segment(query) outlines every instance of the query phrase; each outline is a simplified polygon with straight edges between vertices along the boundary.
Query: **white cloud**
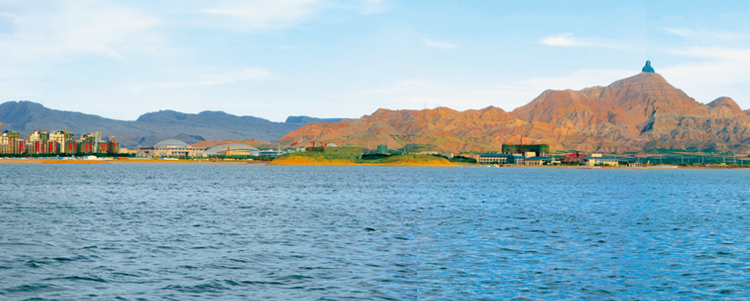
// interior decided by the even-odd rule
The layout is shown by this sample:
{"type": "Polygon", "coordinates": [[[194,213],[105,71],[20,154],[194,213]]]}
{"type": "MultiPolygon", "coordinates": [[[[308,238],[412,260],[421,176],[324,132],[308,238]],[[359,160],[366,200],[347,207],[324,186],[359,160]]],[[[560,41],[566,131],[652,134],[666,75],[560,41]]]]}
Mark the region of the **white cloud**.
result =
{"type": "Polygon", "coordinates": [[[693,37],[699,34],[696,31],[688,29],[682,28],[663,28],[666,32],[677,35],[685,37],[693,37]]]}
{"type": "Polygon", "coordinates": [[[538,95],[545,90],[550,89],[563,90],[568,89],[579,90],[590,87],[597,86],[606,86],[615,81],[638,74],[632,70],[599,70],[586,69],[573,72],[570,75],[562,77],[535,77],[518,82],[522,86],[535,89],[538,95]]]}
{"type": "Polygon", "coordinates": [[[232,19],[224,20],[225,25],[229,25],[238,29],[267,29],[285,27],[290,25],[312,14],[319,9],[320,0],[262,0],[253,2],[241,1],[234,1],[230,4],[201,10],[202,13],[218,15],[224,17],[229,17],[232,19]]]}
{"type": "Polygon", "coordinates": [[[379,107],[397,109],[421,109],[425,107],[432,108],[440,106],[446,106],[453,109],[462,110],[489,106],[493,103],[490,98],[474,93],[477,89],[474,83],[461,83],[453,82],[449,83],[416,79],[408,79],[395,82],[380,88],[361,91],[355,91],[348,97],[358,99],[361,105],[366,107],[371,106],[372,112],[379,107]]]}
{"type": "Polygon", "coordinates": [[[729,40],[744,40],[750,38],[750,35],[742,33],[737,33],[717,31],[702,29],[675,28],[674,28],[663,28],[663,30],[669,33],[680,36],[688,38],[714,39],[729,40]]]}
{"type": "Polygon", "coordinates": [[[750,49],[747,45],[750,35],[742,32],[732,32],[706,29],[702,28],[662,28],[665,32],[685,38],[695,45],[711,45],[674,49],[662,49],[667,54],[679,57],[688,58],[687,62],[659,68],[655,71],[661,74],[676,87],[682,89],[690,96],[701,102],[708,102],[720,96],[730,96],[743,108],[750,106],[750,95],[743,94],[750,82],[750,49]]]}
{"type": "Polygon", "coordinates": [[[358,0],[359,6],[360,4],[360,9],[359,9],[362,14],[372,14],[385,12],[389,10],[389,6],[385,4],[383,0],[358,0]]]}
{"type": "Polygon", "coordinates": [[[581,46],[590,46],[589,43],[573,37],[571,33],[566,33],[557,36],[553,36],[542,39],[540,43],[550,46],[572,47],[581,46]]]}
{"type": "Polygon", "coordinates": [[[413,90],[417,88],[422,88],[430,86],[431,84],[430,82],[422,80],[403,80],[391,85],[387,87],[376,89],[362,91],[356,92],[363,94],[388,94],[413,90]]]}
{"type": "Polygon", "coordinates": [[[559,47],[594,47],[615,49],[628,50],[633,50],[640,49],[633,43],[625,43],[617,41],[603,40],[595,38],[584,38],[574,37],[572,33],[565,33],[556,36],[552,36],[541,39],[539,43],[550,46],[559,47]]]}
{"type": "Polygon", "coordinates": [[[740,93],[742,87],[750,85],[750,49],[744,49],[712,47],[692,47],[687,49],[667,50],[668,53],[702,59],[703,61],[680,64],[663,68],[656,71],[662,74],[675,86],[682,89],[691,96],[702,102],[707,102],[721,96],[731,96],[746,109],[750,103],[750,99],[744,99],[745,96],[739,94],[729,95],[733,92],[740,93]]]}
{"type": "Polygon", "coordinates": [[[344,1],[332,0],[256,0],[252,1],[236,0],[210,2],[210,7],[195,9],[203,16],[195,20],[203,27],[216,27],[239,31],[271,30],[287,28],[315,18],[324,10],[342,10],[357,11],[361,14],[373,14],[387,11],[390,7],[381,0],[348,0],[344,1]],[[206,20],[205,16],[214,16],[206,20]]]}
{"type": "Polygon", "coordinates": [[[669,52],[675,54],[695,57],[734,61],[750,61],[750,49],[736,49],[716,47],[690,47],[692,48],[682,49],[666,50],[669,52]]]}
{"type": "Polygon", "coordinates": [[[505,83],[492,86],[487,86],[470,93],[477,99],[491,99],[490,104],[501,107],[507,111],[511,111],[517,107],[527,104],[546,90],[565,90],[567,89],[578,90],[596,86],[607,86],[613,82],[637,74],[631,70],[578,70],[568,75],[559,77],[535,77],[527,79],[521,79],[512,83],[505,83]]]}
{"type": "Polygon", "coordinates": [[[568,89],[579,90],[595,86],[606,86],[617,80],[636,75],[638,71],[628,70],[579,70],[564,76],[556,77],[536,77],[509,82],[497,83],[453,82],[438,82],[412,79],[399,81],[381,88],[355,92],[352,97],[371,103],[376,103],[383,107],[421,109],[426,105],[431,108],[441,105],[457,110],[478,109],[492,105],[510,111],[531,101],[547,89],[563,90],[568,89]]]}
{"type": "Polygon", "coordinates": [[[24,2],[25,6],[16,10],[8,10],[1,13],[7,22],[12,24],[12,30],[5,34],[0,35],[0,61],[8,60],[14,63],[21,61],[32,62],[59,61],[78,54],[91,54],[116,59],[123,59],[122,53],[127,50],[142,51],[150,51],[156,39],[152,35],[147,34],[147,30],[160,24],[160,19],[129,8],[99,5],[95,2],[80,1],[76,2],[53,1],[54,5],[47,7],[36,6],[31,2],[24,2]]]}
{"type": "Polygon", "coordinates": [[[422,42],[427,46],[437,48],[450,49],[454,49],[459,47],[459,45],[457,44],[453,44],[433,41],[423,37],[422,42]]]}
{"type": "Polygon", "coordinates": [[[197,79],[188,81],[169,82],[142,84],[134,86],[132,90],[137,91],[156,88],[181,88],[186,87],[209,86],[231,84],[244,81],[269,79],[272,78],[270,71],[265,69],[255,68],[251,68],[240,71],[218,74],[205,75],[197,79]]]}

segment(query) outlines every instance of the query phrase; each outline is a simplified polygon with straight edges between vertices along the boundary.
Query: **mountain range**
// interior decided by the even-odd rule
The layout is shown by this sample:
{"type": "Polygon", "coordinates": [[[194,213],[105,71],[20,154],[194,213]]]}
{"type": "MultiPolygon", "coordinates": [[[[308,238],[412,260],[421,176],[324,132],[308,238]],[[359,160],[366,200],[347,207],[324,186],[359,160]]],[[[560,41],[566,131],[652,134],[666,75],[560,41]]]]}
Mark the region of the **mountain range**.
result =
{"type": "Polygon", "coordinates": [[[285,122],[274,122],[261,118],[250,116],[238,116],[218,111],[206,111],[195,114],[190,114],[167,110],[143,114],[135,121],[116,120],[88,114],[50,109],[38,103],[27,101],[10,101],[0,104],[0,120],[3,124],[3,129],[17,131],[24,135],[28,135],[34,130],[58,131],[67,126],[69,130],[78,134],[97,131],[102,132],[102,136],[114,136],[122,147],[150,146],[161,140],[172,138],[191,143],[207,140],[252,138],[263,141],[275,141],[301,126],[311,122],[339,122],[340,118],[326,119],[304,116],[289,116],[285,122]]]}
{"type": "Polygon", "coordinates": [[[637,152],[657,148],[697,151],[731,151],[737,153],[750,153],[750,110],[743,111],[730,97],[720,97],[707,104],[700,103],[669,83],[658,73],[645,72],[617,81],[605,87],[598,86],[579,90],[546,90],[529,103],[510,112],[492,106],[476,110],[458,111],[443,107],[421,110],[397,110],[381,109],[357,119],[323,119],[305,116],[289,116],[285,122],[275,122],[252,116],[236,116],[224,112],[208,111],[192,114],[166,110],[144,114],[134,121],[113,120],[94,115],[49,109],[37,103],[26,101],[0,103],[0,120],[6,129],[18,131],[25,135],[34,130],[59,130],[66,126],[75,133],[99,131],[105,136],[116,136],[122,147],[149,146],[161,140],[172,138],[201,146],[218,144],[221,140],[238,141],[270,147],[287,147],[293,144],[310,145],[312,141],[335,143],[341,146],[361,146],[374,149],[377,145],[386,144],[391,149],[413,146],[448,152],[486,152],[499,150],[502,144],[549,144],[554,150],[617,153],[637,152]]]}
{"type": "Polygon", "coordinates": [[[288,145],[294,142],[305,144],[315,141],[334,142],[339,145],[356,145],[372,148],[385,143],[390,149],[413,145],[425,145],[438,151],[467,152],[497,151],[503,144],[526,144],[545,143],[557,150],[571,150],[614,153],[638,152],[648,149],[659,148],[701,151],[733,151],[737,153],[750,153],[750,110],[744,112],[730,97],[720,97],[707,104],[701,103],[669,84],[660,74],[645,72],[615,82],[606,87],[596,86],[579,91],[567,90],[547,90],[529,103],[510,112],[492,106],[478,110],[457,111],[447,108],[416,110],[392,110],[382,109],[358,119],[346,120],[336,123],[310,123],[295,130],[282,138],[279,143],[288,145]]]}

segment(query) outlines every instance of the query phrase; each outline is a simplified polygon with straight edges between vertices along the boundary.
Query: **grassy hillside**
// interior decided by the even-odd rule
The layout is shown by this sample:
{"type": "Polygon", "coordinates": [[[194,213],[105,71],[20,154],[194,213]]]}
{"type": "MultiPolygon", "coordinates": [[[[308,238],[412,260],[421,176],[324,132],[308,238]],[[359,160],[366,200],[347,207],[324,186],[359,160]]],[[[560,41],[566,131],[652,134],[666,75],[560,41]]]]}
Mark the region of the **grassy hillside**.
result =
{"type": "Polygon", "coordinates": [[[359,165],[368,166],[455,166],[445,158],[427,155],[415,155],[411,154],[403,155],[395,155],[383,158],[369,159],[362,159],[346,157],[334,154],[314,152],[299,152],[293,153],[285,154],[271,161],[268,165],[324,165],[347,166],[359,165]]]}

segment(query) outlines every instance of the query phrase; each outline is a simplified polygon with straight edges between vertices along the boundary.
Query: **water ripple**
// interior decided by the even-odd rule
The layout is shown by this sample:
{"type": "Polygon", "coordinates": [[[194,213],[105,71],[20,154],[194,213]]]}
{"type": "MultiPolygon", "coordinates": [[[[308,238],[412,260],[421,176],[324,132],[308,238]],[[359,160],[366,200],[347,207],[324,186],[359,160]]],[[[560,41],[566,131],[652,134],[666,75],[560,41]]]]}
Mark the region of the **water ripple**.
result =
{"type": "Polygon", "coordinates": [[[750,294],[750,214],[750,172],[741,170],[677,170],[649,171],[453,168],[411,168],[103,165],[99,166],[4,164],[0,176],[0,255],[0,299],[162,299],[185,300],[226,299],[353,299],[424,300],[467,299],[547,300],[568,299],[599,300],[644,299],[740,299],[750,294]]]}

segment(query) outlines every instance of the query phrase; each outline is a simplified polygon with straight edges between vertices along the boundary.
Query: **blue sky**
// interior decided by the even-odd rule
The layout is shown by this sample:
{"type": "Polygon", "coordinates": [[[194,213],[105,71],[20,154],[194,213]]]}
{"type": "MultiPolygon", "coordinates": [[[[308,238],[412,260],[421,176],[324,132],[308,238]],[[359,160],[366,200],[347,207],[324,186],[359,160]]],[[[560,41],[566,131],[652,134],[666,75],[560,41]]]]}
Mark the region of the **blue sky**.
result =
{"type": "Polygon", "coordinates": [[[356,0],[156,1],[0,1],[0,101],[31,100],[56,109],[85,112],[111,118],[133,120],[143,113],[165,109],[194,113],[206,110],[219,110],[238,115],[251,115],[282,122],[289,115],[356,118],[381,108],[418,109],[442,106],[460,110],[497,106],[509,111],[530,101],[546,89],[580,89],[609,83],[638,73],[647,59],[669,82],[704,104],[720,96],[730,96],[744,109],[750,108],[750,11],[750,7],[742,1],[632,1],[625,3],[614,1],[424,1],[356,0]]]}

